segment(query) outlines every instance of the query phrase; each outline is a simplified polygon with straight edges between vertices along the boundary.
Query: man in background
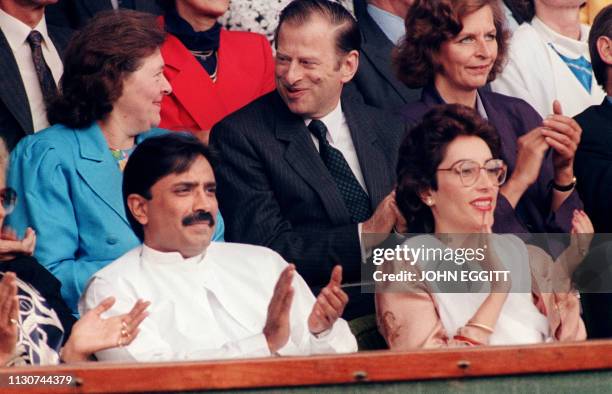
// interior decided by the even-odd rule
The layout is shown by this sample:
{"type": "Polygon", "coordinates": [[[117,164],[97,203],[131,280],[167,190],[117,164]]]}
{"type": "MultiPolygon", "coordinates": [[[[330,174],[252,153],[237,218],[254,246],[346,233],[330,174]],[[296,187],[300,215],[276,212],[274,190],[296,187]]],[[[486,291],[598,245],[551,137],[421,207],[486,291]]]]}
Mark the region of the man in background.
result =
{"type": "Polygon", "coordinates": [[[61,56],[72,33],[69,29],[61,28],[47,25],[44,15],[45,10],[48,5],[54,4],[58,0],[0,0],[0,83],[0,133],[10,151],[22,137],[50,126],[46,114],[47,105],[57,95],[57,86],[63,71],[61,56]]]}

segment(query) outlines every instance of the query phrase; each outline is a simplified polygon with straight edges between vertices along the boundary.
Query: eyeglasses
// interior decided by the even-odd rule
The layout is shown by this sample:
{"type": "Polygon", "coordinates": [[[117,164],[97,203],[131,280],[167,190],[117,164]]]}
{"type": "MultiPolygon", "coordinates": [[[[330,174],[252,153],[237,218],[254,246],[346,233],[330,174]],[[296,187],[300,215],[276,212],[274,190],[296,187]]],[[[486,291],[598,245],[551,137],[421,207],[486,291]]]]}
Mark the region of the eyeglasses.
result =
{"type": "Polygon", "coordinates": [[[478,162],[471,160],[464,160],[458,162],[449,168],[440,168],[436,171],[453,171],[460,176],[461,183],[465,187],[469,187],[475,184],[480,177],[481,169],[484,169],[491,183],[496,186],[502,185],[506,181],[507,169],[502,159],[489,159],[482,167],[478,162]]]}
{"type": "Polygon", "coordinates": [[[17,192],[13,189],[9,187],[0,190],[0,199],[6,215],[10,214],[14,209],[16,205],[17,199],[17,192]]]}

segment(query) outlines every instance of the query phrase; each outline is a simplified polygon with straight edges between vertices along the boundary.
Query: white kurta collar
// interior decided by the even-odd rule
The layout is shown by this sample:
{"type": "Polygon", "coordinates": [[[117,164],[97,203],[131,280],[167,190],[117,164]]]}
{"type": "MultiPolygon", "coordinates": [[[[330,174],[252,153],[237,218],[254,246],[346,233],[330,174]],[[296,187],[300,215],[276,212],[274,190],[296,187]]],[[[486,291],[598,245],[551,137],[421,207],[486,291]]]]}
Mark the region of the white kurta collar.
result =
{"type": "Polygon", "coordinates": [[[185,258],[178,252],[161,252],[149,247],[143,243],[141,253],[141,259],[150,263],[163,265],[170,264],[179,264],[191,266],[198,266],[204,261],[205,251],[198,255],[189,258],[185,258]]]}

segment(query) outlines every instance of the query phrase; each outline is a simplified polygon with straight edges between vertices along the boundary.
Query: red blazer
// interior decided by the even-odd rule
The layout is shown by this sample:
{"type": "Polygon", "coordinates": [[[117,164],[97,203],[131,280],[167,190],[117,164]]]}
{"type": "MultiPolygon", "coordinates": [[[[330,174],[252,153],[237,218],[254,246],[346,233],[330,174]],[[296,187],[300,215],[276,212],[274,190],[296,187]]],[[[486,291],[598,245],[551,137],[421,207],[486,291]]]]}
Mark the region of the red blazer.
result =
{"type": "Polygon", "coordinates": [[[169,96],[165,96],[162,102],[160,127],[176,131],[184,130],[191,131],[210,130],[212,126],[224,117],[274,89],[274,64],[270,44],[264,36],[256,33],[228,31],[222,28],[218,56],[217,80],[214,84],[203,67],[175,35],[168,34],[161,50],[165,63],[164,74],[174,90],[169,96]]]}

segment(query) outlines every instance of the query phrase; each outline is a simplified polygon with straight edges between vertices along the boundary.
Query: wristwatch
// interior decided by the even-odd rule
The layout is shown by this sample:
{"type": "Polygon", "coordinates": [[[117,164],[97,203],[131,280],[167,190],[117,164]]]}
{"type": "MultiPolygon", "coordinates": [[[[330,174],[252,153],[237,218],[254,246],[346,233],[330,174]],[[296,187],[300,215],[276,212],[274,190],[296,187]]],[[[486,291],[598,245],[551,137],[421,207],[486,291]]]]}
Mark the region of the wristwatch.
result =
{"type": "Polygon", "coordinates": [[[552,185],[553,189],[554,189],[561,192],[566,192],[570,191],[575,188],[577,181],[575,175],[572,179],[571,183],[570,183],[566,185],[559,185],[552,181],[552,185]]]}

